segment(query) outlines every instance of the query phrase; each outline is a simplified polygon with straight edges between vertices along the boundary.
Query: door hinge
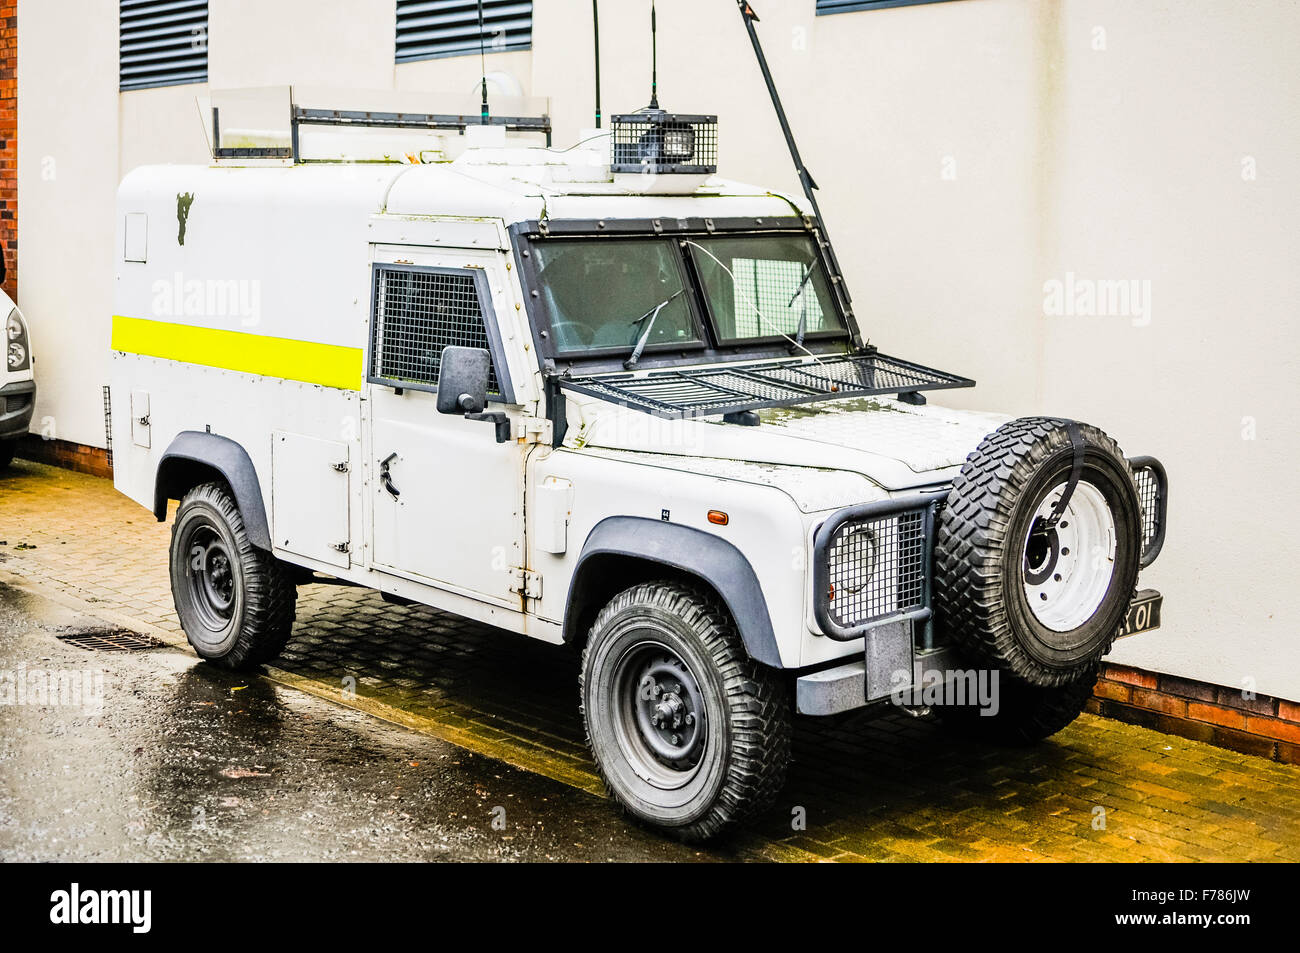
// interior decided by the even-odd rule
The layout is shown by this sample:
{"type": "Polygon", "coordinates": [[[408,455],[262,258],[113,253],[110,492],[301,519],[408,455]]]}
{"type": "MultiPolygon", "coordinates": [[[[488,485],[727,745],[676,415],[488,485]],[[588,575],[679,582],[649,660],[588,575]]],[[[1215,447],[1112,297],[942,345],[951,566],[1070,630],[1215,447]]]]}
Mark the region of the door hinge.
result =
{"type": "Polygon", "coordinates": [[[540,599],[542,595],[542,578],[539,573],[519,568],[512,568],[512,573],[514,578],[509,591],[519,593],[527,598],[540,599]]]}

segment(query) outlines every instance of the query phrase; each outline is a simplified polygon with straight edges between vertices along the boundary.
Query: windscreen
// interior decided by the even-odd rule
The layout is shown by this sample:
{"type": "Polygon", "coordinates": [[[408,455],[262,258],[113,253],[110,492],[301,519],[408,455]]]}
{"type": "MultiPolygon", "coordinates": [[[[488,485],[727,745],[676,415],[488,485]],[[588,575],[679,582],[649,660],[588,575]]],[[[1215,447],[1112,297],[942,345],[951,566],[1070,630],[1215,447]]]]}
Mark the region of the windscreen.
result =
{"type": "Polygon", "coordinates": [[[558,354],[613,349],[623,352],[666,345],[702,346],[700,335],[691,311],[680,257],[671,242],[656,239],[646,240],[603,239],[597,240],[552,240],[535,245],[541,294],[549,314],[554,348],[558,354]]]}
{"type": "Polygon", "coordinates": [[[810,239],[804,235],[769,235],[691,240],[689,247],[702,282],[710,316],[720,343],[729,344],[746,341],[841,332],[845,330],[834,305],[828,280],[810,239]]]}

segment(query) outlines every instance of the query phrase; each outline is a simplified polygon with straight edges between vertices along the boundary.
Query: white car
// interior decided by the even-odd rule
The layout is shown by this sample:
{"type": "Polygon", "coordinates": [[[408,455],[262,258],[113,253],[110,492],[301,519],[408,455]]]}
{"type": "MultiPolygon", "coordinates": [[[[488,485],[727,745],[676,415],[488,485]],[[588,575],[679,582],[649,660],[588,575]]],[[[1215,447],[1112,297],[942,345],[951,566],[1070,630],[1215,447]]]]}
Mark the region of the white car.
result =
{"type": "MultiPolygon", "coordinates": [[[[23,315],[7,294],[0,290],[0,310],[5,316],[4,331],[5,363],[0,372],[0,470],[5,469],[12,460],[17,441],[27,435],[34,410],[36,388],[29,331],[23,315]]],[[[0,263],[0,280],[3,280],[3,265],[0,263]]]]}

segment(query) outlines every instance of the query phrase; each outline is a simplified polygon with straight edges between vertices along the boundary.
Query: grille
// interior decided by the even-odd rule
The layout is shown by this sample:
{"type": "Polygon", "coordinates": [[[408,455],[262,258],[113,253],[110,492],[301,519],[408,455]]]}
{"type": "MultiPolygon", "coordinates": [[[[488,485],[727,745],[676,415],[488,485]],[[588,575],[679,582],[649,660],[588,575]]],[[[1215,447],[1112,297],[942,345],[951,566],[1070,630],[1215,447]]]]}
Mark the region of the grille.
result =
{"type": "Polygon", "coordinates": [[[846,522],[838,528],[825,551],[829,566],[828,608],[832,620],[842,627],[850,628],[886,616],[923,608],[926,601],[926,523],[924,510],[913,510],[895,514],[846,522]]]}
{"type": "Polygon", "coordinates": [[[478,53],[482,44],[488,53],[527,50],[531,47],[532,15],[532,0],[485,0],[482,4],[483,26],[479,27],[479,4],[472,0],[398,0],[396,7],[396,62],[478,53]]]}
{"type": "Polygon", "coordinates": [[[111,401],[111,390],[109,385],[102,385],[102,390],[106,447],[107,468],[112,469],[113,465],[112,426],[111,401]]]}
{"type": "MultiPolygon", "coordinates": [[[[377,268],[371,347],[371,380],[420,389],[436,390],[442,352],[448,345],[490,349],[475,271],[386,266],[377,268]]],[[[499,385],[495,366],[489,370],[489,394],[499,395],[499,385]]]]}
{"type": "Polygon", "coordinates": [[[806,317],[806,331],[814,333],[828,328],[814,285],[807,284],[792,298],[792,291],[800,288],[805,272],[805,266],[799,261],[735,258],[732,262],[735,295],[742,306],[736,309],[734,336],[739,338],[752,337],[767,337],[780,333],[791,335],[797,334],[801,313],[806,317]]]}
{"type": "Polygon", "coordinates": [[[208,0],[120,0],[119,65],[119,88],[125,90],[171,85],[206,82],[208,62],[207,48],[208,0]]]}
{"type": "Polygon", "coordinates": [[[616,173],[678,173],[711,174],[717,171],[717,116],[671,114],[660,111],[648,110],[638,113],[613,116],[611,130],[611,170],[616,173]]]}
{"type": "Polygon", "coordinates": [[[164,647],[165,643],[153,637],[122,629],[93,629],[58,635],[57,638],[67,644],[93,651],[140,651],[164,647]]]}
{"type": "Polygon", "coordinates": [[[1160,523],[1161,510],[1160,505],[1161,484],[1155,472],[1150,466],[1134,470],[1142,514],[1142,543],[1144,552],[1148,550],[1153,542],[1159,537],[1161,528],[1160,523]]]}
{"type": "Polygon", "coordinates": [[[755,365],[727,364],[693,370],[652,372],[643,376],[621,375],[560,379],[560,387],[611,401],[654,415],[673,419],[796,404],[831,398],[841,398],[973,386],[971,380],[876,353],[755,365]]]}

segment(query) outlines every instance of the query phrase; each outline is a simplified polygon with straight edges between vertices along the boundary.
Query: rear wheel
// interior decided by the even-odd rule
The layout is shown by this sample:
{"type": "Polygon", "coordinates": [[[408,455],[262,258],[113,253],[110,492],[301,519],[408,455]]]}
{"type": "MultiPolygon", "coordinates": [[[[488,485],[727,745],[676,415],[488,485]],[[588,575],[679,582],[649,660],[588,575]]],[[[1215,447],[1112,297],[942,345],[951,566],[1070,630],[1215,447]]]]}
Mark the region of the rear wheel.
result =
{"type": "Polygon", "coordinates": [[[791,717],[787,691],[776,673],[749,658],[727,610],[711,594],[673,581],[640,584],[616,596],[597,617],[583,654],[581,697],[589,745],[608,790],[630,816],[690,841],[711,837],[767,808],[781,788],[790,755],[791,717]]]}
{"type": "Polygon", "coordinates": [[[289,638],[295,613],[296,589],[287,567],[267,552],[252,545],[237,507],[225,486],[211,482],[192,489],[180,503],[172,533],[170,568],[173,599],[184,632],[199,656],[229,670],[250,668],[277,657],[289,638]]]}

